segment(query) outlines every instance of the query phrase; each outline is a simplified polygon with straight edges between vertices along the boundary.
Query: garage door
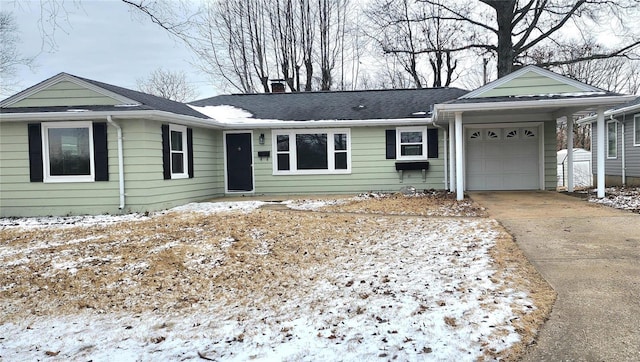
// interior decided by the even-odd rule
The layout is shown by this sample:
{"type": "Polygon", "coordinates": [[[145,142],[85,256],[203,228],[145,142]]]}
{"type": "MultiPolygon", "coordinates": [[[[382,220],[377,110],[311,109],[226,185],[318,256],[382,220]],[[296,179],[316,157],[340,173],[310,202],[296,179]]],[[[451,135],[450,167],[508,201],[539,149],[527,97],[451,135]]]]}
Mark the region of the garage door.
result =
{"type": "Polygon", "coordinates": [[[539,189],[540,185],[539,176],[539,127],[511,127],[509,128],[483,128],[466,130],[466,189],[471,190],[522,190],[539,189]]]}

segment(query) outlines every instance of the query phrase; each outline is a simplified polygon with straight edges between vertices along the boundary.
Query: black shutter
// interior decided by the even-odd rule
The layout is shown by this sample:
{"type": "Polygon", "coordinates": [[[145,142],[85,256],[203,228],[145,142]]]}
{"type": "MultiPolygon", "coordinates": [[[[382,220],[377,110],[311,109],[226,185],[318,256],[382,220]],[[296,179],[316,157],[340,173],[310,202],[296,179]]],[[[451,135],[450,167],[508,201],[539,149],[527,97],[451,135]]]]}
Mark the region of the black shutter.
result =
{"type": "Polygon", "coordinates": [[[28,142],[29,148],[28,152],[29,156],[30,182],[43,182],[43,169],[42,146],[42,140],[41,123],[30,123],[28,126],[28,142]]]}
{"type": "Polygon", "coordinates": [[[95,181],[109,181],[108,158],[107,129],[107,122],[93,122],[93,137],[94,157],[95,177],[95,181]]]}
{"type": "Polygon", "coordinates": [[[192,128],[187,128],[187,150],[188,156],[187,154],[188,164],[188,172],[189,178],[194,178],[193,149],[193,132],[192,128]]]}
{"type": "Polygon", "coordinates": [[[162,151],[163,167],[163,171],[164,179],[171,179],[171,173],[170,150],[170,134],[168,125],[162,125],[162,151]]]}
{"type": "Polygon", "coordinates": [[[396,131],[394,130],[387,130],[385,131],[386,135],[386,159],[395,159],[396,157],[396,131]]]}
{"type": "Polygon", "coordinates": [[[436,128],[429,128],[427,131],[427,157],[430,158],[438,158],[438,129],[436,128]]]}

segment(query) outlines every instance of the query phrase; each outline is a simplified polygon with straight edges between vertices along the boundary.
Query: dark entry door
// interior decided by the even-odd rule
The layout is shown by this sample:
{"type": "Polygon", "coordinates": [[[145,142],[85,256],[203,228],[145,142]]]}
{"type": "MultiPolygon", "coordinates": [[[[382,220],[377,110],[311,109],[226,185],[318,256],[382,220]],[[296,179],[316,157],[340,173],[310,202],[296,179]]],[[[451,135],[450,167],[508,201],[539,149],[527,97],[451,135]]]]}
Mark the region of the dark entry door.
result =
{"type": "Polygon", "coordinates": [[[227,183],[227,191],[233,192],[244,191],[253,191],[253,176],[252,138],[251,133],[226,133],[226,151],[227,183]]]}

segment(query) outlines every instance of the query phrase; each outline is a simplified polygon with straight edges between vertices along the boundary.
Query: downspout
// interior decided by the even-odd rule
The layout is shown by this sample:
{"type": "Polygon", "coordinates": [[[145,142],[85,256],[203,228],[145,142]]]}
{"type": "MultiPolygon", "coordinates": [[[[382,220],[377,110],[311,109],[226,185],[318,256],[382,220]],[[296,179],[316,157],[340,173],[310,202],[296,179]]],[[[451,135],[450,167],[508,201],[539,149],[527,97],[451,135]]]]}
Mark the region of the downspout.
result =
{"type": "Polygon", "coordinates": [[[115,127],[117,131],[117,138],[118,160],[119,184],[119,198],[120,200],[119,209],[123,210],[125,206],[125,195],[124,172],[123,149],[123,145],[122,128],[116,123],[112,120],[111,115],[108,115],[107,118],[108,123],[115,127]]]}
{"type": "Polygon", "coordinates": [[[438,125],[435,122],[435,120],[432,120],[432,125],[437,128],[442,129],[444,132],[444,165],[444,185],[445,185],[444,189],[447,190],[449,186],[448,183],[448,132],[446,128],[438,125]]]}

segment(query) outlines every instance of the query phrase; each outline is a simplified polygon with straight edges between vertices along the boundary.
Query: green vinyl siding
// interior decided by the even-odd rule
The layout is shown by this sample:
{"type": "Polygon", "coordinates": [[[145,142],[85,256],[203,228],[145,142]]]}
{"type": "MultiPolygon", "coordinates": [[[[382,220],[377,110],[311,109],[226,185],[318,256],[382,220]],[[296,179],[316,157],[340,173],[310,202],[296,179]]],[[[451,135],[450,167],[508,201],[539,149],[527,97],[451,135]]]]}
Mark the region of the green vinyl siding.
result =
{"type": "Polygon", "coordinates": [[[66,81],[61,81],[11,105],[10,107],[26,107],[71,106],[106,105],[112,105],[121,104],[122,102],[89,89],[80,86],[72,82],[66,81]]]}
{"type": "Polygon", "coordinates": [[[254,130],[254,135],[265,134],[265,145],[254,144],[255,194],[300,194],[325,193],[329,194],[354,193],[373,191],[397,192],[404,186],[415,186],[418,190],[427,189],[444,189],[443,132],[439,132],[439,159],[429,159],[429,169],[426,174],[426,182],[422,176],[422,171],[405,171],[401,182],[399,174],[395,169],[395,160],[385,158],[385,130],[396,127],[351,127],[350,131],[351,139],[351,174],[291,175],[273,175],[273,153],[271,131],[266,129],[254,130]],[[260,151],[271,151],[271,157],[260,159],[256,154],[260,151]]]}
{"type": "Polygon", "coordinates": [[[0,123],[0,208],[0,216],[31,216],[97,214],[154,211],[194,201],[201,201],[224,194],[221,146],[221,131],[193,128],[194,168],[195,177],[191,179],[163,180],[161,129],[160,122],[140,120],[115,120],[123,128],[123,137],[126,203],[125,210],[119,210],[118,156],[116,128],[108,126],[109,181],[80,183],[52,183],[30,182],[29,177],[27,122],[0,123]]]}
{"type": "Polygon", "coordinates": [[[566,93],[579,92],[583,91],[578,88],[548,77],[544,76],[532,71],[529,71],[514,79],[498,86],[482,94],[480,97],[519,96],[541,94],[566,93]]]}
{"type": "Polygon", "coordinates": [[[546,190],[556,190],[557,186],[557,144],[556,121],[548,121],[543,124],[544,132],[544,171],[545,175],[544,180],[544,186],[546,190]]]}

